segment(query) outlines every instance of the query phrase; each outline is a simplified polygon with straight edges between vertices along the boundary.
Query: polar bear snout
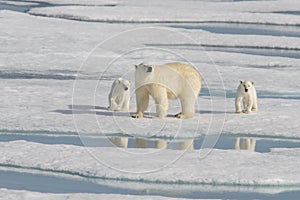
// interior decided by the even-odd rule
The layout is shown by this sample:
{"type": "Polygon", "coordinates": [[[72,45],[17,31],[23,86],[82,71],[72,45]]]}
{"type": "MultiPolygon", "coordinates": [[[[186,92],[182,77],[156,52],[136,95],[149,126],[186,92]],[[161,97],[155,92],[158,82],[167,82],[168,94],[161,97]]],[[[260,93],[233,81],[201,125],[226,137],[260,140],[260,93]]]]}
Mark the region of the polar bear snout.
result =
{"type": "Polygon", "coordinates": [[[153,70],[153,66],[151,64],[147,63],[139,63],[141,64],[136,64],[135,67],[137,69],[140,67],[144,67],[142,68],[146,71],[144,72],[152,72],[153,70]]]}
{"type": "Polygon", "coordinates": [[[248,89],[251,89],[252,85],[253,84],[248,81],[245,81],[243,85],[246,93],[250,90],[248,89]]]}
{"type": "Polygon", "coordinates": [[[152,67],[147,67],[146,70],[146,72],[152,72],[152,67]]]}
{"type": "Polygon", "coordinates": [[[129,88],[125,86],[124,89],[126,92],[129,88]]]}

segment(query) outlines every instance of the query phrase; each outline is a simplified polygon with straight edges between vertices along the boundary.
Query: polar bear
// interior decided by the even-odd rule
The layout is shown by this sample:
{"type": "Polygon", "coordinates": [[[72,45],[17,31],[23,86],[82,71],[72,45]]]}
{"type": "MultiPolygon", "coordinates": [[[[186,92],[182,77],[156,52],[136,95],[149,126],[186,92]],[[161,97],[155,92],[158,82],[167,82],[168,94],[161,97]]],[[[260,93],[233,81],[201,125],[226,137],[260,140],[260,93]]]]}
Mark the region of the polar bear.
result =
{"type": "Polygon", "coordinates": [[[256,91],[254,86],[254,82],[248,81],[240,81],[240,85],[238,87],[235,100],[236,113],[242,113],[240,112],[249,113],[252,111],[257,111],[258,108],[257,103],[257,96],[256,91]],[[241,107],[241,102],[243,102],[243,105],[244,109],[242,112],[241,107]]]}
{"type": "Polygon", "coordinates": [[[113,82],[109,96],[108,101],[109,99],[109,105],[108,110],[117,111],[122,111],[120,110],[127,111],[129,110],[130,94],[130,83],[129,81],[125,79],[120,77],[113,82]]]}
{"type": "Polygon", "coordinates": [[[156,115],[159,119],[165,117],[168,107],[168,99],[179,99],[181,104],[181,112],[175,115],[175,117],[180,118],[189,118],[194,116],[195,110],[195,106],[196,100],[200,92],[202,83],[202,79],[198,71],[194,67],[178,62],[171,63],[167,63],[162,65],[155,65],[144,63],[139,64],[135,66],[135,89],[136,96],[137,112],[131,117],[136,118],[142,118],[145,110],[147,109],[149,102],[149,96],[152,96],[155,102],[156,106],[156,115]]]}

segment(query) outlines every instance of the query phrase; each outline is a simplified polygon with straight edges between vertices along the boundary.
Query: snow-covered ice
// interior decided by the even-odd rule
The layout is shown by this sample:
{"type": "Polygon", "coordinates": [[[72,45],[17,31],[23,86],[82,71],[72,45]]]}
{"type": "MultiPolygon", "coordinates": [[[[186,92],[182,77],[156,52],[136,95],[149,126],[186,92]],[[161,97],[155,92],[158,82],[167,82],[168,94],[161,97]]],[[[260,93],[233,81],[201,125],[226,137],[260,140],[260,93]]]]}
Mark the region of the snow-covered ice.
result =
{"type": "Polygon", "coordinates": [[[41,200],[39,199],[48,200],[67,200],[65,199],[80,200],[84,199],[86,200],[103,199],[120,200],[118,199],[129,200],[137,200],[141,199],[146,200],[163,200],[167,199],[176,200],[178,199],[183,200],[183,198],[175,198],[156,196],[148,196],[128,195],[106,194],[59,194],[43,193],[24,191],[10,190],[4,189],[0,189],[0,198],[7,200],[41,200]]]}
{"type": "Polygon", "coordinates": [[[262,1],[230,2],[219,2],[195,1],[192,3],[188,3],[184,1],[166,1],[162,2],[158,1],[142,3],[137,0],[133,1],[122,1],[119,6],[113,8],[101,7],[85,7],[75,6],[47,8],[36,8],[29,11],[30,14],[41,16],[53,17],[87,21],[112,22],[167,22],[171,23],[186,22],[244,22],[251,23],[274,24],[295,25],[299,24],[299,16],[295,16],[292,18],[287,15],[277,14],[273,12],[294,10],[298,6],[297,2],[292,0],[286,1],[283,0],[270,3],[269,1],[262,1]],[[168,5],[167,9],[164,5],[168,5]]]}
{"type": "Polygon", "coordinates": [[[194,151],[185,152],[177,150],[168,150],[158,151],[154,149],[137,149],[133,151],[116,148],[94,148],[78,147],[70,145],[49,145],[20,141],[15,142],[10,142],[2,143],[0,148],[1,155],[0,160],[1,166],[21,167],[21,168],[77,175],[84,177],[97,179],[120,180],[138,182],[172,184],[174,183],[191,184],[233,185],[260,186],[285,186],[299,186],[300,172],[298,167],[300,150],[296,149],[288,150],[273,149],[270,153],[260,153],[244,151],[230,150],[212,150],[207,157],[201,158],[201,151],[211,151],[203,148],[200,152],[194,151]]]}

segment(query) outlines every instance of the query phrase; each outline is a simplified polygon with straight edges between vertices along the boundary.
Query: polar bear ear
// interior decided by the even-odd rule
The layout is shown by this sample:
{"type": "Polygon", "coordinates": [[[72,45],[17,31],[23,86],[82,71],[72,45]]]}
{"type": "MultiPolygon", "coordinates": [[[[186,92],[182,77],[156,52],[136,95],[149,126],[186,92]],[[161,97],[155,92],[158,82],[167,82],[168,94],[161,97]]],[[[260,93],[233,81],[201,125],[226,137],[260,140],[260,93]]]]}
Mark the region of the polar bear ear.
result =
{"type": "Polygon", "coordinates": [[[240,80],[240,84],[244,83],[242,82],[244,81],[240,80]]]}
{"type": "Polygon", "coordinates": [[[252,81],[252,85],[254,85],[254,81],[252,81]]]}

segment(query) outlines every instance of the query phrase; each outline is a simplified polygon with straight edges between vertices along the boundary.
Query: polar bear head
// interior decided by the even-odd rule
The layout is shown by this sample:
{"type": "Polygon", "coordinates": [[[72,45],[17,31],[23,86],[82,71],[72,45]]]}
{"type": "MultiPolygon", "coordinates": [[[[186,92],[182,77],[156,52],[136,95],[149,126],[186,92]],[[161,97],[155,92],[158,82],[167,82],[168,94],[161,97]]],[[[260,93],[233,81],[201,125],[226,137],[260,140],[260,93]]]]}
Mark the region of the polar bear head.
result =
{"type": "Polygon", "coordinates": [[[254,83],[252,80],[252,82],[250,81],[244,81],[240,80],[240,83],[243,87],[245,92],[247,92],[253,87],[254,83]]]}
{"type": "Polygon", "coordinates": [[[121,78],[116,79],[114,83],[115,87],[115,89],[117,89],[127,91],[130,87],[130,81],[127,80],[120,77],[121,78]]]}
{"type": "Polygon", "coordinates": [[[147,63],[142,63],[135,65],[135,78],[136,82],[142,84],[146,84],[147,82],[151,82],[152,79],[154,75],[154,68],[155,66],[151,64],[147,63]]]}

